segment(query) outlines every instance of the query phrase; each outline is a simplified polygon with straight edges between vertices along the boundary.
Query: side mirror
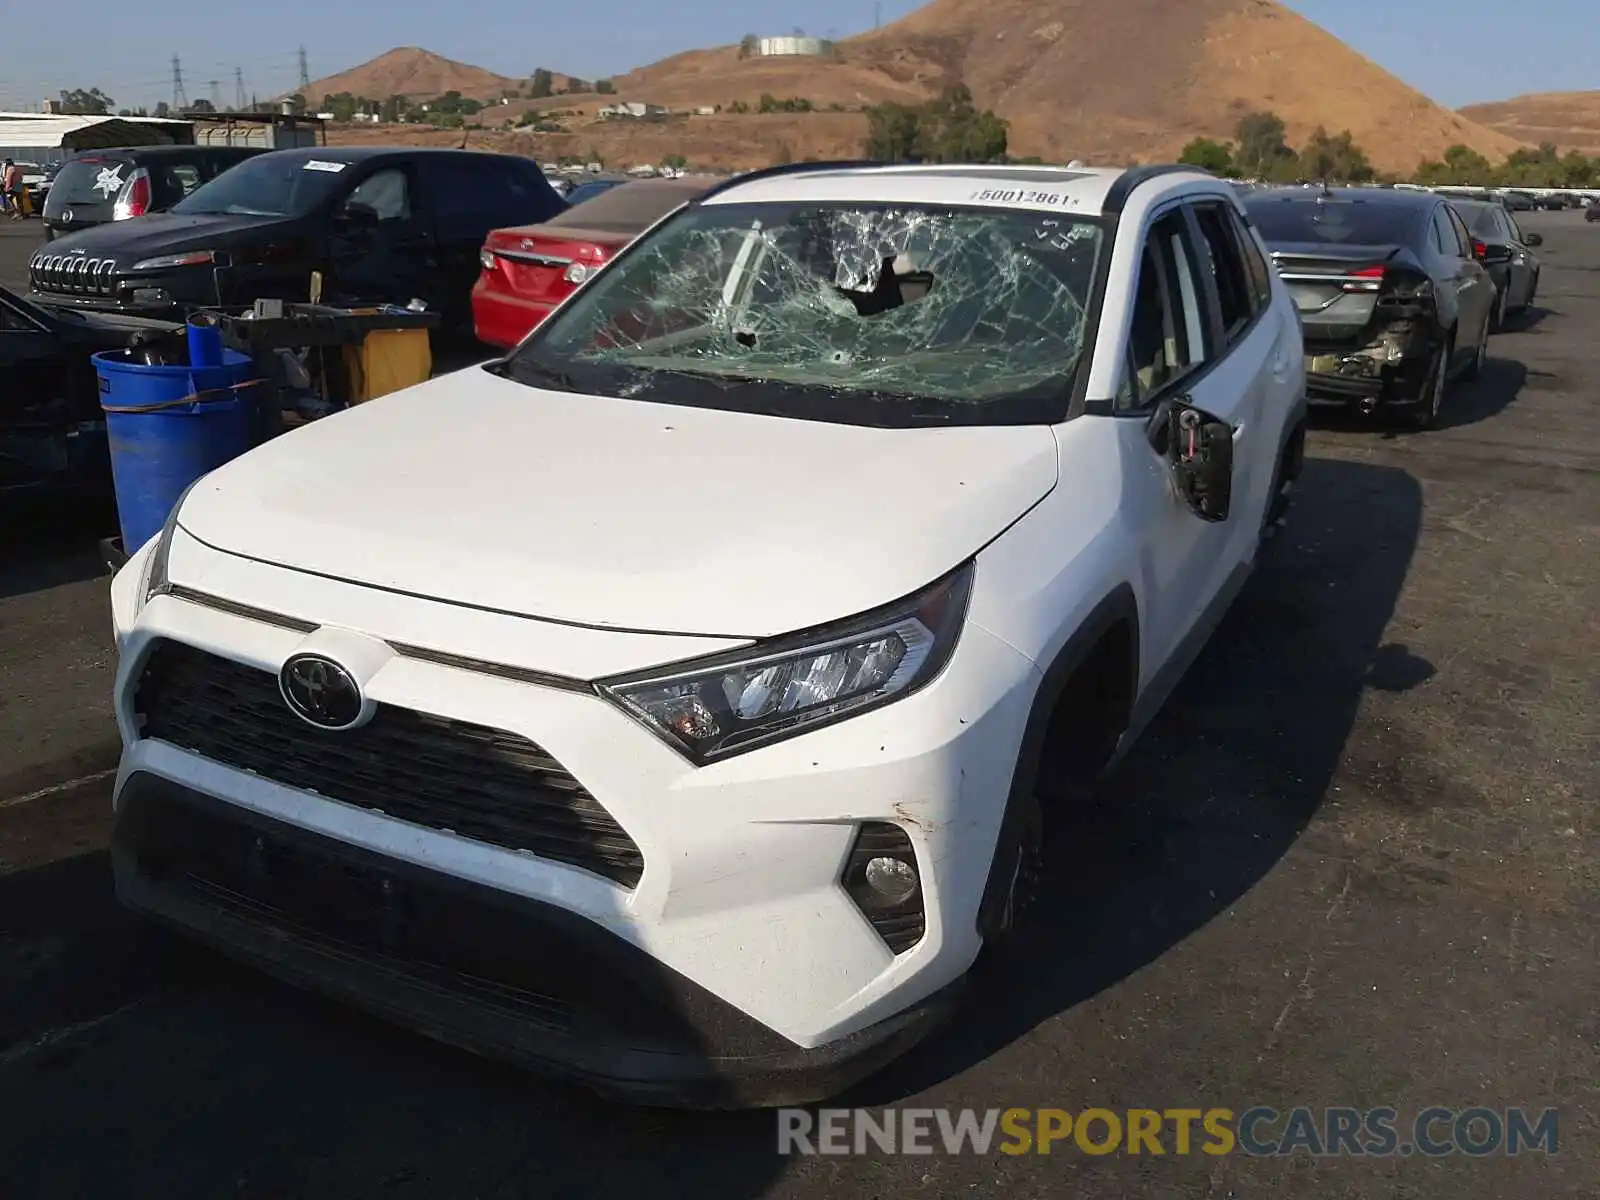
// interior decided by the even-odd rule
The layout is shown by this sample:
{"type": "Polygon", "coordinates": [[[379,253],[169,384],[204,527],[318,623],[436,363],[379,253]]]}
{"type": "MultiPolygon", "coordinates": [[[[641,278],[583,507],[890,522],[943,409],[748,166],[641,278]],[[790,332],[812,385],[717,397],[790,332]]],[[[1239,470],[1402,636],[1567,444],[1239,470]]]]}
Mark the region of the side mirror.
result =
{"type": "Polygon", "coordinates": [[[377,210],[368,205],[358,202],[351,202],[343,205],[338,211],[335,218],[338,223],[350,228],[363,229],[374,228],[381,222],[377,210]]]}
{"type": "Polygon", "coordinates": [[[1233,428],[1226,423],[1189,405],[1185,396],[1161,402],[1147,423],[1146,436],[1153,449],[1168,461],[1176,491],[1196,517],[1209,522],[1226,521],[1230,511],[1233,474],[1233,428]]]}
{"type": "Polygon", "coordinates": [[[1523,243],[1530,247],[1537,247],[1543,244],[1542,235],[1536,232],[1529,232],[1523,235],[1523,243]]]}

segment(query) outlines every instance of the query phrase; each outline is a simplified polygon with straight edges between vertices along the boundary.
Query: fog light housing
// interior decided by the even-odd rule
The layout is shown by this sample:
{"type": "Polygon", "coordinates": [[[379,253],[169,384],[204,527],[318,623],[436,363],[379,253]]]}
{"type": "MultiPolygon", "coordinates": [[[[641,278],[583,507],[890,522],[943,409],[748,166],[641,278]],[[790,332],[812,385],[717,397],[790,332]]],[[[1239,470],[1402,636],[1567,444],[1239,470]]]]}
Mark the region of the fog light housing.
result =
{"type": "Polygon", "coordinates": [[[902,954],[920,942],[925,932],[925,911],[915,851],[904,829],[889,822],[868,822],[861,825],[845,866],[841,882],[848,895],[892,952],[902,954]]]}

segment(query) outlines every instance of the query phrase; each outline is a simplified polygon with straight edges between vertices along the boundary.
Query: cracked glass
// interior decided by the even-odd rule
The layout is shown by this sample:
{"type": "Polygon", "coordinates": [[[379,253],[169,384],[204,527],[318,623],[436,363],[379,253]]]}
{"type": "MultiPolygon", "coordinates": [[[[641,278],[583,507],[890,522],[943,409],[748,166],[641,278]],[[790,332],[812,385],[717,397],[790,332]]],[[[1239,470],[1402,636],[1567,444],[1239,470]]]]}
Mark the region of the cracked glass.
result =
{"type": "Polygon", "coordinates": [[[688,210],[656,231],[584,286],[504,365],[504,373],[527,383],[616,396],[870,423],[885,411],[947,423],[981,423],[1030,400],[1064,404],[1073,374],[1088,342],[1088,308],[1106,230],[1097,219],[1018,209],[809,203],[701,206],[688,210]]]}

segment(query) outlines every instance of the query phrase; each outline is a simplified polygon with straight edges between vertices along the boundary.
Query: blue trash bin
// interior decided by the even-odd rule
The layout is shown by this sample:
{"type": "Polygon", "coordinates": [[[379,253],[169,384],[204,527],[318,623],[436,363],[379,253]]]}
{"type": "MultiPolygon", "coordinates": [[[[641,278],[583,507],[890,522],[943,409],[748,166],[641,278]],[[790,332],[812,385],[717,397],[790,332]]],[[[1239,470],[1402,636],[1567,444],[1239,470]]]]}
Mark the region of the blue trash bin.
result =
{"type": "Polygon", "coordinates": [[[252,389],[253,361],[248,355],[225,349],[220,366],[150,365],[136,361],[127,350],[93,354],[106,426],[114,487],[124,550],[130,555],[159,533],[183,491],[198,478],[251,448],[257,442],[257,423],[252,389]]]}

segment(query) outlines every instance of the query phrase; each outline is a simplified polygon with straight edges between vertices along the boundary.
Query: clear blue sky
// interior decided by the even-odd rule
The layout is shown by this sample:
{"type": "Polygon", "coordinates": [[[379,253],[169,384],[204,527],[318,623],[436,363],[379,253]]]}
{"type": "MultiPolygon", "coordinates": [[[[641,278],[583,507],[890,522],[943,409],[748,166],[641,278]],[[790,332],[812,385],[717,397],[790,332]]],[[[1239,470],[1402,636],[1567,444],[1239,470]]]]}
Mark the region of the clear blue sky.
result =
{"type": "MultiPolygon", "coordinates": [[[[265,96],[289,90],[296,81],[296,49],[305,40],[312,79],[337,72],[397,45],[414,44],[509,75],[524,76],[538,65],[594,77],[615,74],[685,49],[733,42],[747,32],[784,33],[798,26],[813,34],[843,36],[872,27],[875,0],[609,0],[573,3],[568,0],[387,0],[355,4],[324,0],[275,0],[268,8],[219,0],[141,0],[127,5],[95,0],[86,5],[0,0],[0,106],[29,108],[63,88],[99,86],[121,105],[152,104],[171,95],[171,56],[181,56],[189,98],[209,96],[213,79],[225,105],[234,102],[235,70],[243,71],[245,89],[265,96]]],[[[1600,25],[1594,0],[1532,0],[1518,5],[1496,0],[1286,0],[1289,5],[1449,107],[1534,91],[1600,88],[1600,25]]],[[[882,0],[878,8],[885,23],[917,7],[915,0],[882,0]]]]}

